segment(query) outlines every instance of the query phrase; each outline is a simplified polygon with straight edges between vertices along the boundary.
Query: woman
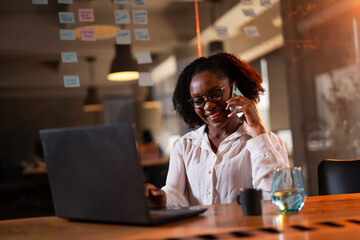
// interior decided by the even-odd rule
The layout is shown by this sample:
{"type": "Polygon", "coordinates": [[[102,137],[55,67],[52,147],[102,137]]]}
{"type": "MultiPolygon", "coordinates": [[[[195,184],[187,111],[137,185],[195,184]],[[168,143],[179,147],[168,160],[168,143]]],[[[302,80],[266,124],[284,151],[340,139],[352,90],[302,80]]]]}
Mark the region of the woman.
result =
{"type": "Polygon", "coordinates": [[[146,194],[151,206],[175,206],[206,205],[218,203],[235,203],[239,188],[249,188],[254,187],[263,189],[264,198],[269,199],[272,181],[272,171],[274,167],[289,167],[288,159],[285,147],[281,139],[271,132],[267,132],[258,112],[256,104],[259,100],[259,94],[264,92],[259,74],[246,63],[242,61],[234,55],[223,52],[207,57],[200,57],[187,66],[179,76],[173,97],[173,102],[175,109],[187,124],[192,126],[197,125],[201,127],[184,135],[175,144],[171,152],[169,169],[166,184],[161,190],[150,184],[146,184],[146,194]],[[233,85],[237,86],[244,96],[231,95],[233,85]],[[240,120],[235,116],[240,113],[244,113],[240,120]],[[234,111],[230,112],[230,107],[235,107],[234,111]]]}

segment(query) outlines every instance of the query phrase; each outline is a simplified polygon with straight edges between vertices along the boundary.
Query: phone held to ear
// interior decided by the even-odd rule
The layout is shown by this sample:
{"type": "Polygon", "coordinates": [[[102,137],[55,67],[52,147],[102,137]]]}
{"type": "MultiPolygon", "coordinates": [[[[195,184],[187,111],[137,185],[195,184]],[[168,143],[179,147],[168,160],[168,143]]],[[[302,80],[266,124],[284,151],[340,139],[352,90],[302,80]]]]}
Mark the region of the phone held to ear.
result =
{"type": "MultiPolygon", "coordinates": [[[[234,83],[233,85],[231,95],[231,97],[234,97],[236,93],[237,96],[243,96],[243,95],[234,83]]],[[[243,122],[242,118],[243,114],[242,112],[237,114],[236,115],[236,119],[237,117],[238,121],[242,123],[243,122]]],[[[230,110],[232,113],[235,109],[240,108],[242,107],[238,106],[232,106],[231,105],[230,110]]]]}

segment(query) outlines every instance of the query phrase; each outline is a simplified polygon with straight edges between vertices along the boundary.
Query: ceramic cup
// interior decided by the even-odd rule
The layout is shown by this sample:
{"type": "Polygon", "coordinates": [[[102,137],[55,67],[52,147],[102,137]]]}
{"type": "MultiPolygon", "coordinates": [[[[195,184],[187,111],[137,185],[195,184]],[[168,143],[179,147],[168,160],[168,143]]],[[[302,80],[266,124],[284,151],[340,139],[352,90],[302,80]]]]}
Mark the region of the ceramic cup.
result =
{"type": "Polygon", "coordinates": [[[251,188],[241,188],[239,194],[237,197],[237,201],[238,203],[242,208],[243,214],[245,216],[250,216],[261,215],[262,213],[262,204],[261,206],[262,198],[262,191],[261,189],[251,188]]]}

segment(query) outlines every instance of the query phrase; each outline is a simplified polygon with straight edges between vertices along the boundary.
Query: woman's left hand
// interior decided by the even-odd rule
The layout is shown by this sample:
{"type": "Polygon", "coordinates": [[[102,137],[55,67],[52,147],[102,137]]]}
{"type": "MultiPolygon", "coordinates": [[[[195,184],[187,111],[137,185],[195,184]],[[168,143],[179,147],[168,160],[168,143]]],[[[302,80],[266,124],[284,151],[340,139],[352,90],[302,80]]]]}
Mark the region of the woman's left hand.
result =
{"type": "Polygon", "coordinates": [[[228,117],[232,117],[239,113],[243,112],[245,117],[245,120],[249,126],[253,128],[257,136],[261,134],[266,133],[266,129],[262,121],[258,112],[257,106],[255,102],[243,96],[237,96],[235,93],[235,96],[226,101],[227,105],[226,110],[229,110],[231,106],[235,106],[235,110],[228,115],[228,117]]]}

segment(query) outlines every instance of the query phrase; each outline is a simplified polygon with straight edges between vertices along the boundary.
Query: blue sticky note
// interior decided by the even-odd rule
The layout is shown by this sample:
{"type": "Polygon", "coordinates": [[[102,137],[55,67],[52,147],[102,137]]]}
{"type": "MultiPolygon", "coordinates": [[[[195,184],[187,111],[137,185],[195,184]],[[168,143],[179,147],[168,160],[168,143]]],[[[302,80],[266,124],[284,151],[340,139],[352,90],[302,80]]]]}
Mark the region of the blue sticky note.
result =
{"type": "Polygon", "coordinates": [[[73,12],[61,12],[57,13],[59,14],[59,19],[60,23],[75,23],[75,19],[74,14],[73,12]]]}
{"type": "Polygon", "coordinates": [[[271,6],[271,0],[260,0],[261,7],[262,6],[271,6]]]}
{"type": "Polygon", "coordinates": [[[73,0],[58,0],[56,1],[60,4],[73,4],[73,0]]]}
{"type": "Polygon", "coordinates": [[[241,0],[241,4],[248,5],[253,5],[254,4],[253,0],[241,0]]]}
{"type": "Polygon", "coordinates": [[[60,40],[76,40],[75,31],[70,29],[60,29],[60,40]]]}
{"type": "Polygon", "coordinates": [[[116,33],[116,44],[120,45],[124,45],[131,44],[131,41],[130,30],[117,30],[116,33]]]}
{"type": "Polygon", "coordinates": [[[128,4],[128,0],[114,0],[113,3],[116,4],[128,4]]]}
{"type": "Polygon", "coordinates": [[[141,41],[146,41],[150,40],[149,33],[148,34],[148,29],[134,29],[135,39],[141,41]]]}
{"type": "Polygon", "coordinates": [[[243,8],[242,10],[245,16],[250,17],[254,17],[256,14],[254,10],[255,9],[249,8],[243,8]]]}
{"type": "Polygon", "coordinates": [[[133,10],[133,16],[134,24],[148,24],[148,15],[146,10],[133,10]]]}
{"type": "Polygon", "coordinates": [[[64,82],[64,86],[67,87],[80,87],[79,76],[77,75],[65,75],[63,76],[64,82]]]}
{"type": "Polygon", "coordinates": [[[218,37],[223,38],[227,38],[229,37],[228,28],[229,27],[223,26],[217,26],[215,29],[218,37]]]}
{"type": "Polygon", "coordinates": [[[146,51],[142,52],[137,52],[135,53],[138,65],[139,64],[145,64],[152,63],[152,60],[151,55],[149,51],[146,51]]]}
{"type": "Polygon", "coordinates": [[[125,10],[115,10],[115,20],[116,24],[129,24],[130,22],[129,10],[123,9],[125,10]]]}
{"type": "Polygon", "coordinates": [[[61,55],[63,64],[64,63],[71,63],[78,62],[77,53],[75,52],[62,52],[61,55]]]}
{"type": "Polygon", "coordinates": [[[44,5],[48,4],[48,0],[32,0],[32,4],[37,4],[44,5]]]}
{"type": "Polygon", "coordinates": [[[259,31],[258,31],[256,26],[248,26],[244,27],[244,30],[247,36],[250,37],[259,37],[260,35],[259,31]]]}
{"type": "Polygon", "coordinates": [[[141,7],[146,6],[146,0],[133,0],[133,7],[141,7]]]}
{"type": "Polygon", "coordinates": [[[140,72],[139,74],[139,78],[138,83],[139,81],[139,86],[153,86],[153,84],[151,74],[150,72],[140,72]]]}

